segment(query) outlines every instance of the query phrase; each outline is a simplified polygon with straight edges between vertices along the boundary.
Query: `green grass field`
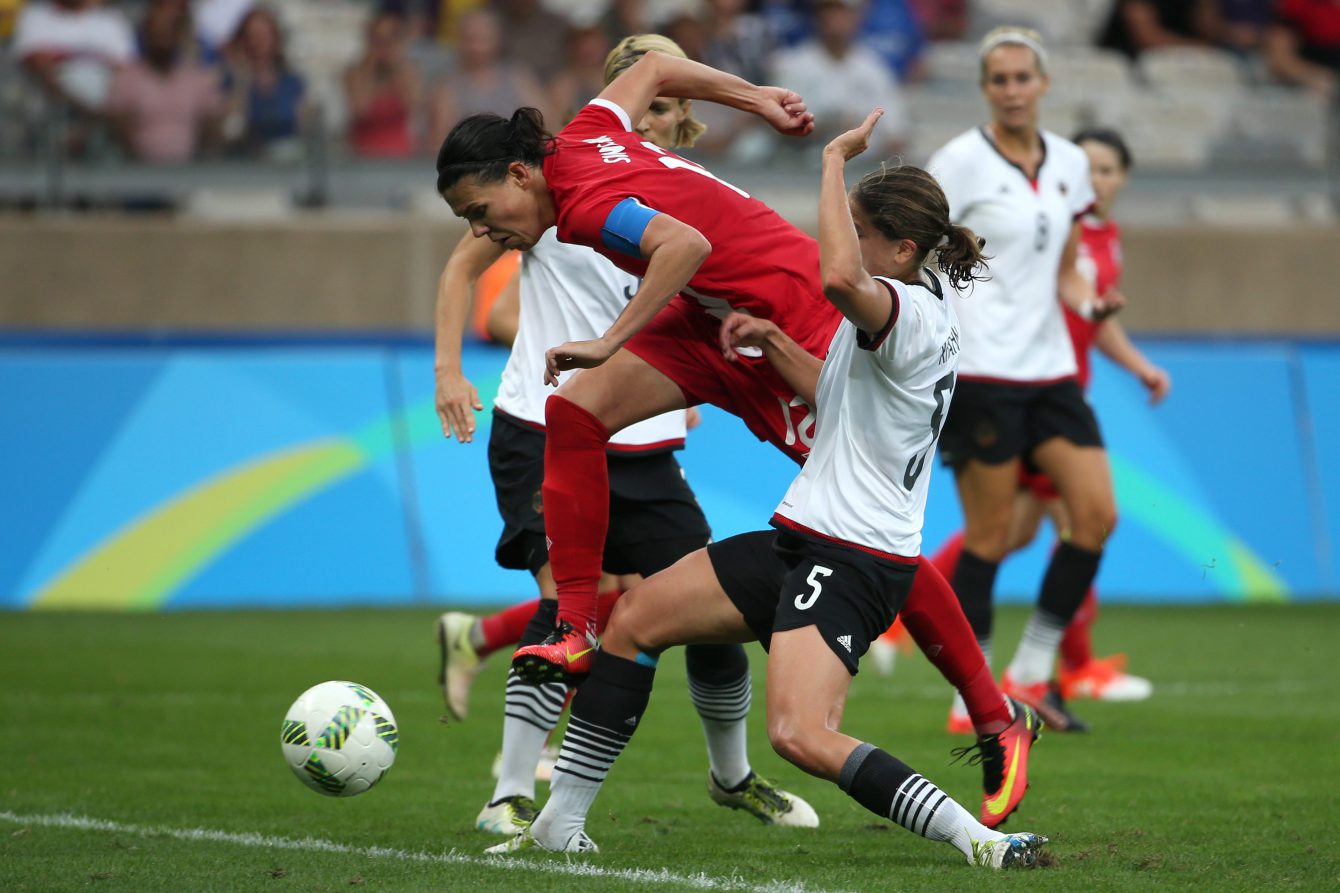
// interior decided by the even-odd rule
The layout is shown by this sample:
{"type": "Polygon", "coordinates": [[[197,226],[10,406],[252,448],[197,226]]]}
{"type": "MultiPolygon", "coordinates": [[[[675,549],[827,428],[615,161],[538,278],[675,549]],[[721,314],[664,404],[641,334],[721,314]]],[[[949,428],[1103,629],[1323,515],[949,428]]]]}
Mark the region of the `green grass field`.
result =
{"type": "MultiPolygon", "coordinates": [[[[588,829],[603,851],[584,863],[540,855],[494,861],[478,854],[494,840],[470,829],[493,787],[487,770],[498,745],[504,660],[495,658],[478,680],[469,723],[442,725],[431,610],[90,615],[11,614],[0,617],[3,780],[0,784],[0,890],[211,891],[681,890],[942,891],[947,889],[1112,890],[1320,890],[1340,887],[1340,859],[1334,841],[1340,822],[1340,682],[1334,658],[1340,605],[1288,607],[1106,608],[1097,633],[1101,652],[1119,644],[1157,685],[1153,700],[1135,705],[1081,704],[1096,733],[1086,736],[1045,735],[1034,755],[1031,793],[1009,827],[1050,835],[1054,864],[1037,871],[993,875],[972,870],[949,846],[924,841],[863,811],[830,784],[804,776],[772,755],[764,733],[762,652],[753,652],[757,686],[750,744],[755,766],[813,802],[824,822],[819,830],[771,829],[708,801],[702,736],[684,688],[682,659],[668,655],[646,721],[597,802],[588,829]],[[292,699],[309,685],[332,677],[361,681],[384,695],[396,713],[402,735],[397,765],[376,790],[348,801],[321,797],[295,781],[279,755],[279,722],[292,699]]],[[[949,691],[920,656],[903,656],[893,680],[865,672],[854,682],[845,728],[896,753],[976,811],[978,770],[948,764],[951,739],[942,732],[949,691]]],[[[1025,614],[1003,610],[998,632],[1002,654],[1012,648],[1025,614]]]]}

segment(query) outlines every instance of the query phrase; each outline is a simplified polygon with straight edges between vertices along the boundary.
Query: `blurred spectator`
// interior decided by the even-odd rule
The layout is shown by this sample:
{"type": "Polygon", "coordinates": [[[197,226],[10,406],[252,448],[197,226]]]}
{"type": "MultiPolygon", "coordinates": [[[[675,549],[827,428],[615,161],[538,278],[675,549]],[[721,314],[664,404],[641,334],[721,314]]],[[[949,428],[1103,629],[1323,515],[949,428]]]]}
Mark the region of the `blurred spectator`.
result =
{"type": "Polygon", "coordinates": [[[879,54],[902,82],[919,80],[921,76],[921,56],[925,43],[921,21],[911,0],[870,0],[859,36],[862,43],[879,54]]]}
{"type": "Polygon", "coordinates": [[[470,114],[489,111],[509,117],[517,107],[532,106],[540,109],[551,126],[558,126],[549,113],[547,98],[533,75],[525,68],[502,60],[501,24],[497,15],[487,10],[478,10],[461,17],[458,23],[458,39],[455,63],[431,98],[429,137],[429,148],[435,151],[452,127],[470,114]]]}
{"type": "Polygon", "coordinates": [[[13,52],[52,96],[69,103],[82,112],[97,112],[104,106],[114,70],[132,60],[135,50],[134,36],[130,23],[118,10],[102,8],[96,0],[51,0],[47,2],[28,2],[20,12],[15,29],[13,52]]]}
{"type": "Polygon", "coordinates": [[[415,143],[413,114],[419,105],[422,89],[420,76],[409,61],[406,51],[406,26],[403,16],[383,11],[374,14],[367,25],[365,50],[361,58],[347,68],[344,75],[346,101],[350,116],[349,139],[353,151],[365,157],[402,158],[415,154],[415,143]]]}
{"type": "MultiPolygon", "coordinates": [[[[546,79],[556,73],[563,64],[564,46],[559,37],[565,33],[568,25],[566,20],[546,10],[538,0],[496,0],[494,7],[501,21],[506,22],[507,36],[504,50],[507,60],[516,65],[525,67],[541,78],[546,79]]],[[[463,39],[464,16],[458,23],[458,41],[463,39]]]]}
{"type": "Polygon", "coordinates": [[[571,118],[578,110],[603,90],[605,60],[611,47],[603,29],[596,24],[585,26],[573,26],[569,28],[565,42],[567,53],[567,62],[550,83],[550,107],[557,117],[551,124],[556,128],[571,118]]]}
{"type": "Polygon", "coordinates": [[[912,0],[912,6],[919,20],[925,38],[931,41],[958,41],[966,39],[969,22],[968,0],[912,0]]]}
{"type": "Polygon", "coordinates": [[[1195,45],[1208,45],[1214,42],[1215,0],[1116,0],[1108,21],[1099,39],[1099,46],[1120,51],[1133,58],[1145,50],[1160,47],[1195,45]]]}
{"type": "Polygon", "coordinates": [[[768,60],[774,49],[774,42],[765,22],[761,16],[745,12],[749,0],[708,0],[707,12],[704,18],[707,34],[704,62],[714,67],[736,74],[754,83],[761,83],[766,80],[768,60]]]}
{"type": "Polygon", "coordinates": [[[815,15],[815,37],[794,47],[778,52],[773,61],[771,82],[794,90],[802,96],[815,116],[815,136],[807,144],[821,146],[832,137],[859,124],[875,105],[887,110],[871,144],[878,154],[887,155],[898,150],[905,138],[906,114],[900,86],[880,55],[856,42],[864,10],[860,0],[818,0],[815,15]]]}
{"type": "Polygon", "coordinates": [[[254,0],[193,0],[191,11],[197,39],[204,50],[207,62],[222,58],[225,47],[238,33],[244,19],[254,4],[254,0]]]}
{"type": "Polygon", "coordinates": [[[223,87],[230,98],[230,124],[227,135],[234,147],[245,153],[290,151],[295,147],[300,128],[306,86],[304,80],[289,67],[285,54],[283,33],[274,12],[264,6],[252,8],[241,20],[226,53],[228,60],[223,87]]]}
{"type": "Polygon", "coordinates": [[[647,5],[643,0],[610,0],[609,7],[601,21],[611,45],[628,36],[652,30],[646,17],[647,5]]]}
{"type": "Polygon", "coordinates": [[[1272,74],[1283,81],[1305,87],[1323,99],[1334,100],[1339,92],[1337,86],[1340,81],[1340,0],[1280,0],[1276,6],[1275,20],[1266,31],[1264,45],[1266,62],[1272,74]]]}
{"type": "Polygon", "coordinates": [[[1274,0],[1219,0],[1218,19],[1219,44],[1242,55],[1253,53],[1260,49],[1264,39],[1265,30],[1273,18],[1274,0]]]}
{"type": "Polygon", "coordinates": [[[226,107],[217,74],[199,64],[188,52],[192,39],[190,19],[183,5],[171,2],[158,2],[147,8],[141,30],[142,56],[115,73],[109,92],[105,110],[135,158],[149,162],[184,162],[196,156],[201,147],[216,142],[226,107]]]}

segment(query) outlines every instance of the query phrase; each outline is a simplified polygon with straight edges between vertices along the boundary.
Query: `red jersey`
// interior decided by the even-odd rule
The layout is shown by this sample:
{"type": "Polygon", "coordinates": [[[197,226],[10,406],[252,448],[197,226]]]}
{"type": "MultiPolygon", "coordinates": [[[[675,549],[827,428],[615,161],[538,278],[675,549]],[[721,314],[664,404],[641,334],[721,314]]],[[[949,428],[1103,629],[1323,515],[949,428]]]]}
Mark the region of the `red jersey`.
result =
{"type": "MultiPolygon", "coordinates": [[[[1119,228],[1115,221],[1102,221],[1090,214],[1081,219],[1081,239],[1077,261],[1079,270],[1094,286],[1096,294],[1100,297],[1119,285],[1123,264],[1119,228]]],[[[1100,324],[1084,319],[1063,303],[1063,307],[1078,367],[1077,378],[1082,387],[1087,387],[1091,374],[1089,354],[1100,324]]]]}
{"type": "Polygon", "coordinates": [[[629,198],[696,228],[711,244],[713,249],[676,300],[685,300],[699,312],[723,318],[732,308],[770,319],[813,354],[822,357],[841,317],[821,293],[818,244],[760,201],[717,178],[704,168],[645,141],[632,132],[624,110],[598,99],[587,105],[558,135],[554,151],[544,159],[543,171],[555,204],[559,240],[591,247],[622,269],[642,277],[648,261],[608,245],[606,223],[614,207],[629,198]]]}

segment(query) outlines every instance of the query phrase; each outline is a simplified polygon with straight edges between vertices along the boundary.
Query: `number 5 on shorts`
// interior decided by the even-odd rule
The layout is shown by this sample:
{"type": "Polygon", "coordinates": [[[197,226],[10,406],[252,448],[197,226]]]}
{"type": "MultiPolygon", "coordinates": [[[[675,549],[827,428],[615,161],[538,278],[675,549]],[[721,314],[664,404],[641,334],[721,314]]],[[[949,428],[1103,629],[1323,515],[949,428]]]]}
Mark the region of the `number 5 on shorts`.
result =
{"type": "Polygon", "coordinates": [[[811,588],[811,593],[796,596],[794,603],[797,610],[807,610],[815,603],[822,593],[822,583],[817,577],[828,577],[834,572],[830,569],[816,564],[811,570],[806,581],[811,588]]]}

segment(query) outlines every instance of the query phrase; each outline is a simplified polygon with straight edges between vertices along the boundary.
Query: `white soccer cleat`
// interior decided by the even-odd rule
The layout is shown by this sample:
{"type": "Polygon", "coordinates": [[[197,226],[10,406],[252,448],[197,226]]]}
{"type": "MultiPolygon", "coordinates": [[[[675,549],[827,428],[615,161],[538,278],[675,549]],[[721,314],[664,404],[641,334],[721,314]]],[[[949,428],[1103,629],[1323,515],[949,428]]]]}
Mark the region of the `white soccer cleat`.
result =
{"type": "Polygon", "coordinates": [[[972,854],[968,859],[969,864],[994,870],[1000,870],[1010,868],[1032,868],[1036,866],[1040,849],[1048,842],[1047,838],[1031,833],[1026,832],[1005,835],[994,840],[977,841],[971,840],[972,854]]]}
{"type": "Polygon", "coordinates": [[[537,815],[536,805],[531,798],[518,795],[502,799],[486,805],[477,816],[475,826],[477,830],[511,836],[528,829],[537,815]]]}
{"type": "Polygon", "coordinates": [[[885,677],[892,676],[895,668],[897,653],[897,646],[884,637],[880,636],[871,641],[867,653],[878,675],[885,677]]]}
{"type": "Polygon", "coordinates": [[[1091,699],[1113,702],[1124,702],[1145,700],[1151,696],[1153,689],[1152,681],[1125,672],[1126,657],[1123,653],[1106,658],[1093,658],[1083,666],[1074,670],[1061,669],[1059,676],[1061,694],[1066,700],[1081,699],[1091,699]]]}
{"type": "Polygon", "coordinates": [[[436,626],[436,637],[440,650],[440,669],[438,679],[449,714],[458,721],[466,719],[471,685],[483,662],[470,640],[470,631],[476,619],[473,615],[461,612],[446,612],[439,617],[436,626]]]}
{"type": "Polygon", "coordinates": [[[535,849],[546,852],[560,852],[569,854],[584,855],[599,853],[598,845],[582,830],[575,832],[563,846],[549,847],[535,837],[532,829],[527,827],[505,842],[487,848],[484,852],[490,855],[506,855],[531,849],[535,849]]]}
{"type": "MultiPolygon", "coordinates": [[[[550,782],[558,757],[558,748],[554,745],[545,745],[542,751],[535,770],[535,777],[537,781],[550,782]]],[[[500,750],[496,755],[491,767],[491,774],[494,779],[498,779],[501,775],[502,755],[500,750]]]]}
{"type": "Polygon", "coordinates": [[[744,810],[770,825],[812,828],[819,826],[819,818],[811,805],[798,796],[780,789],[774,783],[752,772],[741,787],[733,791],[724,789],[709,771],[709,795],[714,802],[732,809],[744,810]]]}

